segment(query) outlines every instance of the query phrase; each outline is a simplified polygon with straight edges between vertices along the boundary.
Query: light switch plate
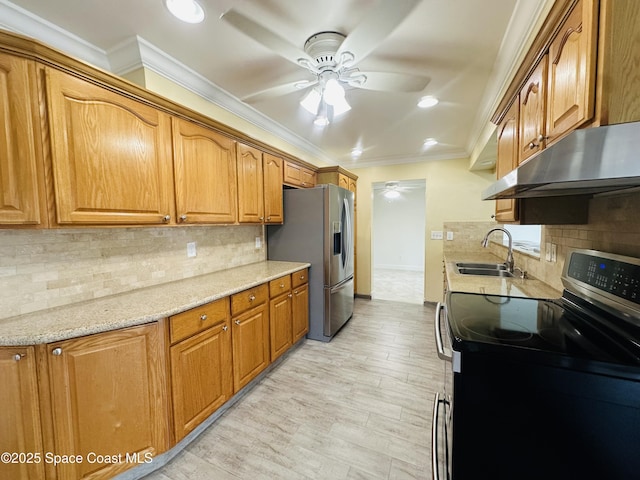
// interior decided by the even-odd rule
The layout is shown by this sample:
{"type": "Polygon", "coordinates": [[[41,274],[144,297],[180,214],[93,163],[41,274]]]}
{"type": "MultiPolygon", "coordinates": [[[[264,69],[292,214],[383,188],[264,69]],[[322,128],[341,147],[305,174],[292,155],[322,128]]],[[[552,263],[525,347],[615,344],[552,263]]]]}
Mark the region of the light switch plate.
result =
{"type": "Polygon", "coordinates": [[[262,247],[262,241],[261,237],[257,236],[256,238],[255,236],[255,248],[258,249],[262,247]]]}
{"type": "Polygon", "coordinates": [[[187,256],[188,258],[192,258],[197,256],[196,246],[196,242],[188,242],[187,245],[187,256]]]}
{"type": "Polygon", "coordinates": [[[447,231],[446,233],[446,237],[447,241],[452,241],[454,237],[454,233],[451,231],[447,231]]]}

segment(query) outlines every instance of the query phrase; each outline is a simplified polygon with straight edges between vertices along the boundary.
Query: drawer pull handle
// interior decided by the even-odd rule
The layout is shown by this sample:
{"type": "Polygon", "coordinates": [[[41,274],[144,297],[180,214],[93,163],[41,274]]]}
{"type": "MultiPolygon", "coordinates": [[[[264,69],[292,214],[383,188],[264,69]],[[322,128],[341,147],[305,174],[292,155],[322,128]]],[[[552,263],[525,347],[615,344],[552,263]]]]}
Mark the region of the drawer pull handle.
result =
{"type": "Polygon", "coordinates": [[[233,322],[237,325],[240,325],[240,320],[236,320],[233,322]]]}
{"type": "Polygon", "coordinates": [[[14,358],[15,361],[20,361],[24,355],[25,354],[15,354],[13,358],[14,358]]]}
{"type": "Polygon", "coordinates": [[[55,356],[59,356],[62,355],[62,348],[58,347],[58,348],[53,349],[51,353],[55,356]]]}
{"type": "Polygon", "coordinates": [[[291,294],[292,293],[288,294],[288,298],[292,298],[294,296],[291,294]]]}
{"type": "Polygon", "coordinates": [[[171,220],[171,216],[170,215],[166,215],[162,218],[163,222],[167,223],[171,220]]]}
{"type": "Polygon", "coordinates": [[[285,286],[282,282],[280,285],[280,288],[284,288],[285,286]]]}
{"type": "Polygon", "coordinates": [[[252,302],[256,299],[255,295],[251,294],[249,297],[249,301],[252,302]]]}
{"type": "Polygon", "coordinates": [[[228,326],[226,325],[225,324],[222,328],[222,330],[226,332],[228,330],[228,326]]]}
{"type": "Polygon", "coordinates": [[[300,277],[301,280],[304,280],[305,278],[304,274],[303,276],[302,274],[300,277]]]}
{"type": "Polygon", "coordinates": [[[201,322],[202,321],[206,321],[208,317],[207,316],[206,314],[202,314],[200,317],[201,322]]]}

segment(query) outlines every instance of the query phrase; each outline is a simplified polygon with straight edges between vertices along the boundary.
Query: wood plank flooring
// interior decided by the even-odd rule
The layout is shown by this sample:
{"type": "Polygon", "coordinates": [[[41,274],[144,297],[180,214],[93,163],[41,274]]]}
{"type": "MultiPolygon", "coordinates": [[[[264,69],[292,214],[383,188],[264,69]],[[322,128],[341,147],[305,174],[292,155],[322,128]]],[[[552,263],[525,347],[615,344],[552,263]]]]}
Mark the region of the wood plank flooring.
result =
{"type": "Polygon", "coordinates": [[[434,307],[377,300],[356,299],[354,316],[330,343],[307,340],[197,439],[161,470],[148,476],[144,480],[213,480],[262,479],[266,480],[303,479],[335,480],[344,479],[431,479],[430,452],[431,417],[433,397],[443,380],[443,368],[437,358],[433,336],[434,307]]]}

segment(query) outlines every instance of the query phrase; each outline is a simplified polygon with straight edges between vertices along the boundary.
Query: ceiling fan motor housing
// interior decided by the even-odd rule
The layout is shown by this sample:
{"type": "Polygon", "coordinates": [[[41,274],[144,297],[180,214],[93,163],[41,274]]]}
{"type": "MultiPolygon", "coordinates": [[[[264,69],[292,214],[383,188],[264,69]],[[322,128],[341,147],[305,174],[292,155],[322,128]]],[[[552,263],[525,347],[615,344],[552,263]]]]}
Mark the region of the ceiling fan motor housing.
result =
{"type": "Polygon", "coordinates": [[[316,67],[320,70],[335,67],[339,60],[334,57],[336,53],[346,37],[342,34],[337,32],[328,31],[326,32],[320,32],[313,35],[307,39],[304,46],[304,50],[313,60],[316,67]]]}

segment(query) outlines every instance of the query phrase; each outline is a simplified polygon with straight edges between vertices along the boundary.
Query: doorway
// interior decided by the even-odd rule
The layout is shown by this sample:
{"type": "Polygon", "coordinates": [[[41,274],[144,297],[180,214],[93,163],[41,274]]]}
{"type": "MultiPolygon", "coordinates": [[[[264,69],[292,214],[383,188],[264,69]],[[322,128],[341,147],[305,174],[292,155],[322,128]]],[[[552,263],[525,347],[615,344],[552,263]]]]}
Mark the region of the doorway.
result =
{"type": "Polygon", "coordinates": [[[426,200],[426,179],[377,182],[372,184],[373,199],[372,206],[372,288],[371,294],[374,299],[423,304],[424,300],[425,228],[426,200]]]}

